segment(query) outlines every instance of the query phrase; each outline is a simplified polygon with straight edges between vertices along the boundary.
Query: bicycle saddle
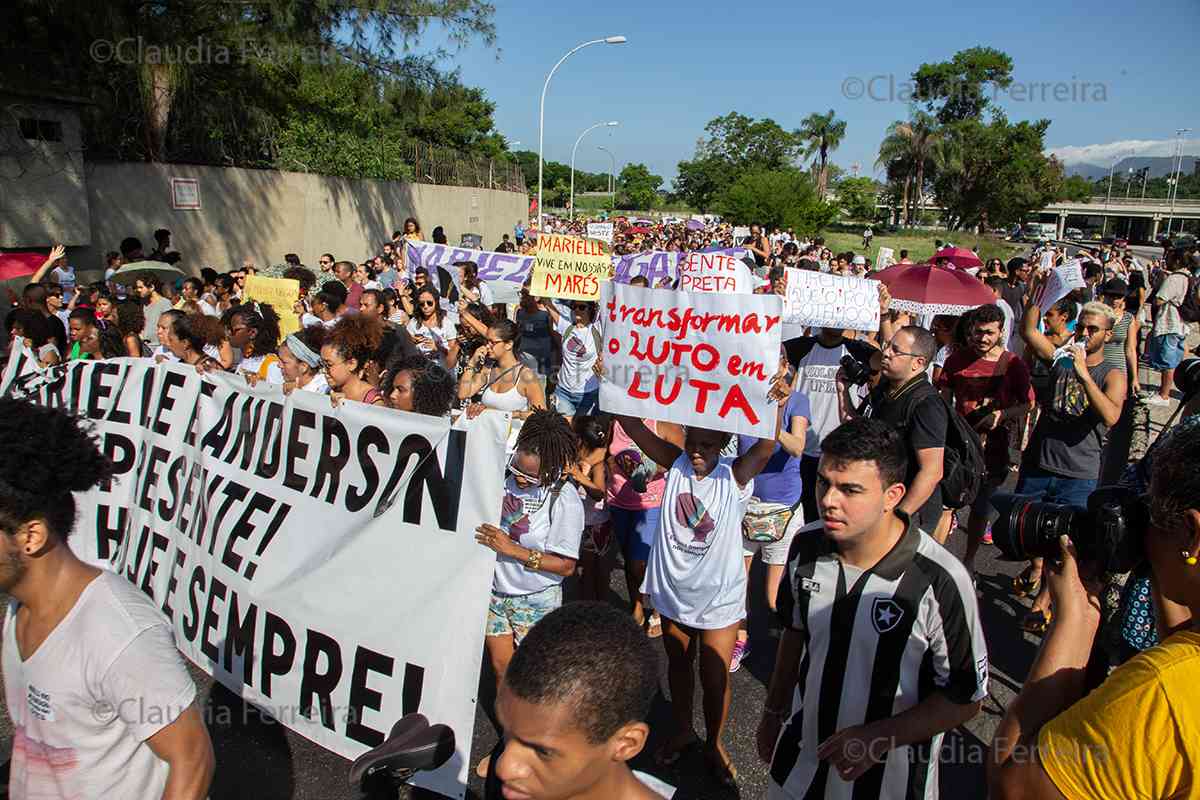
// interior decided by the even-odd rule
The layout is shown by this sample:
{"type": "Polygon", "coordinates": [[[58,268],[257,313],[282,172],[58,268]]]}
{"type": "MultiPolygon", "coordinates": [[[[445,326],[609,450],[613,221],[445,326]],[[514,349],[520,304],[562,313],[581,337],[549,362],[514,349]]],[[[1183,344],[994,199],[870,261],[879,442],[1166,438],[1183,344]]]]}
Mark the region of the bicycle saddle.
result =
{"type": "Polygon", "coordinates": [[[365,779],[378,772],[401,773],[404,779],[416,771],[436,769],[448,761],[455,751],[455,738],[452,730],[443,724],[431,725],[423,715],[415,713],[405,716],[395,724],[385,742],[356,759],[351,768],[349,778],[351,786],[360,786],[365,779]]]}

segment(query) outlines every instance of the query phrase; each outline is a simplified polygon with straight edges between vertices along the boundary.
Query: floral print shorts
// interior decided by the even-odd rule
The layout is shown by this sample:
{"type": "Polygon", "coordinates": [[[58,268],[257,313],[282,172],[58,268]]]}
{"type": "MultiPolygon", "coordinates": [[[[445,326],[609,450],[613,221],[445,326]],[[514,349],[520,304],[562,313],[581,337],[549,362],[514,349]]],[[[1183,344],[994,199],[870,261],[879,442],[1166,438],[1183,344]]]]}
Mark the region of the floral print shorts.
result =
{"type": "Polygon", "coordinates": [[[486,636],[502,636],[511,634],[517,646],[538,621],[562,605],[562,588],[560,583],[537,592],[525,595],[504,595],[493,592],[489,606],[486,630],[486,636]]]}

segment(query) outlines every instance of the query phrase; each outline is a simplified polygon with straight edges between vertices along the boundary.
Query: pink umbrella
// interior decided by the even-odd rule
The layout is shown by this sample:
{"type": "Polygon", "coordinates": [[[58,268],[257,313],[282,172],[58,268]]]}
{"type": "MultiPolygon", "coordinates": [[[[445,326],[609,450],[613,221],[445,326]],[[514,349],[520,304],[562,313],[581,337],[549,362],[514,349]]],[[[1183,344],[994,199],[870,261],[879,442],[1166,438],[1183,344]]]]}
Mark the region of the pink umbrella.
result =
{"type": "Polygon", "coordinates": [[[960,315],[973,308],[995,302],[995,297],[992,291],[979,279],[959,269],[950,269],[927,264],[894,265],[869,277],[881,280],[887,286],[892,299],[889,307],[922,315],[960,315]]]}
{"type": "Polygon", "coordinates": [[[935,263],[943,259],[948,260],[957,267],[961,268],[978,267],[982,266],[982,262],[978,256],[972,251],[964,248],[954,247],[946,247],[936,252],[930,260],[935,263]]]}

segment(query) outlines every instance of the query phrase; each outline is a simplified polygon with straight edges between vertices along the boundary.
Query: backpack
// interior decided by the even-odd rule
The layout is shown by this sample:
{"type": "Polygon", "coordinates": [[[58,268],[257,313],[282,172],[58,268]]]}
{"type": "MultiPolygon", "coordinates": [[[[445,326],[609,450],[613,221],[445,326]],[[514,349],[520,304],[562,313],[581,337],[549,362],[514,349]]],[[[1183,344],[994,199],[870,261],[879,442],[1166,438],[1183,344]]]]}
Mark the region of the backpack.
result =
{"type": "Polygon", "coordinates": [[[1185,322],[1190,323],[1200,322],[1200,275],[1189,275],[1186,295],[1178,308],[1181,319],[1185,322]]]}
{"type": "MultiPolygon", "coordinates": [[[[943,460],[943,476],[939,484],[942,495],[942,505],[953,510],[969,506],[977,497],[987,472],[981,439],[978,434],[968,423],[931,385],[926,384],[933,390],[932,394],[946,411],[948,420],[943,460]]],[[[918,404],[931,395],[927,392],[914,392],[905,411],[905,425],[910,424],[912,414],[918,404]]]]}

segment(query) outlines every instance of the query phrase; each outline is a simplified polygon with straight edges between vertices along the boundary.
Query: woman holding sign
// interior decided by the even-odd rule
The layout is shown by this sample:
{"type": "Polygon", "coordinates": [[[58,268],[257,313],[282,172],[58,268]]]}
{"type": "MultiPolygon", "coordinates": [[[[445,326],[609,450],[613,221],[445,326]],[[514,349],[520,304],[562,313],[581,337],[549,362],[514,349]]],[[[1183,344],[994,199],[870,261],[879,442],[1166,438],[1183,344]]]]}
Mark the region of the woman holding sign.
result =
{"type": "Polygon", "coordinates": [[[662,617],[675,729],[655,755],[661,765],[674,763],[696,740],[692,727],[693,665],[697,652],[704,652],[699,669],[707,736],[704,757],[713,775],[726,786],[735,786],[737,772],[720,739],[730,703],[729,669],[741,619],[745,616],[747,579],[743,563],[741,522],[753,492],[755,476],[767,465],[775,448],[789,387],[778,375],[771,394],[779,403],[775,437],[761,440],[737,458],[721,457],[721,450],[731,441],[731,433],[687,426],[683,449],[650,432],[640,419],[621,415],[616,418],[633,441],[654,461],[669,465],[657,536],[651,549],[642,590],[662,617]]]}

